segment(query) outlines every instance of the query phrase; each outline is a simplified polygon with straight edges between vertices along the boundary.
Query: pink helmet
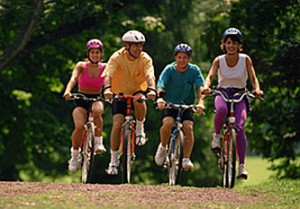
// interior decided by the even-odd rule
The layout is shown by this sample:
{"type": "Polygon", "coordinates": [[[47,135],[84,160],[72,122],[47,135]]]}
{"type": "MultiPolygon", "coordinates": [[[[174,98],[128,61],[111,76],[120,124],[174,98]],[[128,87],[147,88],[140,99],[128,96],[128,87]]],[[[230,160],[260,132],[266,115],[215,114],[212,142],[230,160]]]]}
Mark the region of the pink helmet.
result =
{"type": "Polygon", "coordinates": [[[88,53],[92,48],[97,48],[101,50],[103,49],[103,43],[98,39],[90,39],[86,44],[86,49],[88,53]]]}

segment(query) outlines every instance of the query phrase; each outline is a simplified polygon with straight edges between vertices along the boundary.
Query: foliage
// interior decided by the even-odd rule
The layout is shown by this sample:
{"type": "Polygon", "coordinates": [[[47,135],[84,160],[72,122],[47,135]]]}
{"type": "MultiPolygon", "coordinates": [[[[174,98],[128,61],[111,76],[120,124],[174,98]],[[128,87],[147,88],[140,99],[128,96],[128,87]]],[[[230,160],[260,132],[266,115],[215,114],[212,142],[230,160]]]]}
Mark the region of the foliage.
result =
{"type": "MultiPolygon", "coordinates": [[[[92,0],[88,1],[78,0],[33,0],[0,0],[0,95],[2,99],[0,103],[0,159],[10,159],[0,161],[0,180],[22,180],[22,173],[29,173],[33,180],[39,181],[39,172],[43,176],[59,177],[67,174],[66,167],[69,156],[70,138],[73,127],[71,115],[72,103],[64,102],[61,96],[75,63],[86,58],[85,44],[88,39],[99,36],[105,46],[104,62],[108,60],[109,56],[122,45],[120,37],[128,29],[138,29],[145,33],[147,41],[144,49],[153,57],[157,78],[165,65],[173,60],[173,47],[180,42],[186,42],[193,47],[193,62],[199,65],[205,75],[213,57],[220,53],[219,44],[222,32],[229,26],[235,26],[241,29],[244,35],[244,49],[253,59],[257,73],[266,96],[263,102],[255,101],[247,128],[250,147],[255,153],[261,153],[270,160],[281,158],[286,159],[282,165],[274,164],[274,168],[280,171],[283,176],[299,178],[299,166],[297,149],[300,131],[296,128],[299,123],[299,62],[299,7],[296,0],[278,1],[273,2],[262,0],[254,2],[249,0],[231,1],[207,0],[180,0],[176,1],[142,0],[92,0]]],[[[209,151],[212,127],[213,108],[208,108],[206,116],[196,117],[195,124],[195,144],[192,159],[195,164],[195,171],[184,176],[184,185],[216,186],[219,180],[216,176],[216,159],[209,151]]],[[[159,140],[158,133],[161,117],[160,113],[149,104],[146,128],[150,141],[146,146],[137,151],[137,158],[133,182],[158,183],[166,182],[164,174],[152,161],[159,140]]],[[[99,161],[99,167],[104,168],[96,175],[106,182],[118,182],[118,179],[109,179],[103,170],[108,164],[109,154],[99,161]]],[[[111,127],[111,115],[109,109],[104,116],[105,144],[109,150],[109,135],[111,127]]],[[[213,107],[212,101],[207,101],[206,106],[213,107]]]]}

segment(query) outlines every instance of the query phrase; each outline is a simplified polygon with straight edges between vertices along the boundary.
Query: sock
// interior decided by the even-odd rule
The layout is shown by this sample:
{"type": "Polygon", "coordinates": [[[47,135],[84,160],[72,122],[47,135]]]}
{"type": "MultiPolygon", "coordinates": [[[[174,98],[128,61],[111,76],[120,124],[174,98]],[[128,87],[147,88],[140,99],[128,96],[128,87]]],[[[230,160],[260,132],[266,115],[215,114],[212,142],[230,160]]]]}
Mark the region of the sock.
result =
{"type": "Polygon", "coordinates": [[[139,135],[144,135],[144,121],[145,120],[141,121],[136,120],[136,133],[137,137],[139,135]]]}
{"type": "Polygon", "coordinates": [[[71,148],[71,155],[77,157],[79,154],[80,150],[79,149],[75,149],[71,148]]]}
{"type": "Polygon", "coordinates": [[[118,151],[116,151],[110,150],[111,156],[111,164],[114,165],[118,165],[118,151]]]}
{"type": "Polygon", "coordinates": [[[95,137],[95,144],[99,144],[99,145],[103,144],[103,136],[97,136],[99,137],[95,137]]]}

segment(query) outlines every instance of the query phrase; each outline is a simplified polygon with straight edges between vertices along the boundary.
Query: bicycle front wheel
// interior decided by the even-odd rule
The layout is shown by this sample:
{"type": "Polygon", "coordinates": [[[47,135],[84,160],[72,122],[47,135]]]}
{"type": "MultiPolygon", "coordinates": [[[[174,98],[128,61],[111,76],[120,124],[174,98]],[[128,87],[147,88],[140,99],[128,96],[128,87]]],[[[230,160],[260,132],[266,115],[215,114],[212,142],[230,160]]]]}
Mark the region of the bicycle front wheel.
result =
{"type": "Polygon", "coordinates": [[[225,160],[223,174],[223,186],[227,188],[233,188],[235,184],[236,168],[236,130],[233,128],[232,128],[229,133],[227,143],[225,140],[225,160]]]}
{"type": "Polygon", "coordinates": [[[169,170],[168,168],[169,185],[171,185],[180,184],[180,182],[182,174],[182,169],[183,149],[183,133],[181,130],[174,139],[172,137],[169,143],[169,148],[170,150],[168,158],[169,158],[169,170]]]}
{"type": "Polygon", "coordinates": [[[131,138],[132,132],[130,129],[130,128],[129,124],[126,124],[123,129],[122,153],[121,162],[122,162],[123,178],[123,183],[130,183],[131,175],[131,138]]]}
{"type": "Polygon", "coordinates": [[[86,137],[83,141],[82,152],[82,159],[83,157],[82,166],[82,183],[91,183],[92,167],[93,162],[94,158],[94,150],[95,132],[95,127],[93,123],[92,122],[86,132],[86,137]]]}

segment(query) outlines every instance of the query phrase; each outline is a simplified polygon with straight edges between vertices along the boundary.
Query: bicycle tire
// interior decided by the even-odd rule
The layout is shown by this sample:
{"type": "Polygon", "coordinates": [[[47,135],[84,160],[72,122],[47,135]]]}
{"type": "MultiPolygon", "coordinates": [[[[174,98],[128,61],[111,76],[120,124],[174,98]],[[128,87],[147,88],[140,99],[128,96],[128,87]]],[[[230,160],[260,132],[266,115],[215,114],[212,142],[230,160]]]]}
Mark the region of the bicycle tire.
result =
{"type": "Polygon", "coordinates": [[[168,157],[168,173],[169,185],[175,185],[180,183],[180,181],[182,170],[183,147],[183,134],[181,131],[174,137],[176,138],[171,138],[169,141],[168,150],[169,148],[168,157]],[[174,152],[172,152],[172,146],[174,146],[174,152]]]}
{"type": "Polygon", "coordinates": [[[123,135],[122,155],[122,161],[123,179],[123,183],[130,183],[131,177],[131,133],[130,126],[131,125],[127,124],[123,127],[123,135]]]}
{"type": "Polygon", "coordinates": [[[226,150],[226,154],[224,168],[223,178],[225,178],[225,180],[223,180],[223,183],[226,188],[233,188],[235,184],[236,168],[236,131],[233,127],[229,132],[227,145],[226,143],[225,146],[227,147],[226,150]]]}
{"type": "Polygon", "coordinates": [[[93,123],[92,122],[86,132],[86,138],[82,147],[83,148],[82,157],[83,155],[82,172],[82,183],[91,183],[92,169],[93,162],[94,158],[94,150],[95,132],[95,127],[93,123]]]}

